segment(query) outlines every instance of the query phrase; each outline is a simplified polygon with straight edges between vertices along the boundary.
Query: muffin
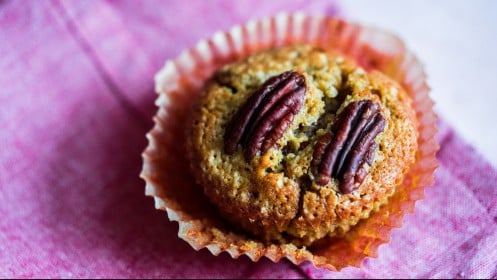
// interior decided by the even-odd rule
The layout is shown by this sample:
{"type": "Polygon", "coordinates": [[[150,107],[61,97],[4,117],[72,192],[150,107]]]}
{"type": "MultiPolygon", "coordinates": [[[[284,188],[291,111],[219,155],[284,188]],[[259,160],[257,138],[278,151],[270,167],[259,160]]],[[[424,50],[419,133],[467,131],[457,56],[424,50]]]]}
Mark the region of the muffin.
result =
{"type": "Polygon", "coordinates": [[[142,155],[144,161],[141,176],[146,183],[145,193],[154,199],[156,209],[166,211],[169,220],[178,222],[178,235],[196,250],[206,249],[215,255],[225,252],[234,258],[245,255],[255,262],[265,256],[276,263],[284,257],[296,265],[307,261],[315,267],[337,270],[350,266],[360,267],[366,257],[377,257],[378,247],[390,241],[391,229],[400,227],[405,214],[414,212],[415,203],[424,197],[425,188],[433,184],[437,164],[436,120],[423,66],[398,37],[388,32],[335,18],[282,13],[276,16],[236,26],[225,32],[218,32],[165,64],[155,77],[158,110],[154,118],[155,126],[147,133],[148,145],[142,155]]]}
{"type": "Polygon", "coordinates": [[[344,55],[306,44],[295,44],[258,52],[220,68],[206,84],[199,100],[193,110],[186,134],[188,159],[192,173],[206,195],[219,211],[234,227],[267,243],[273,242],[309,246],[317,241],[344,235],[352,227],[388,202],[415,159],[418,135],[412,101],[403,88],[393,80],[378,71],[367,72],[344,55]]]}

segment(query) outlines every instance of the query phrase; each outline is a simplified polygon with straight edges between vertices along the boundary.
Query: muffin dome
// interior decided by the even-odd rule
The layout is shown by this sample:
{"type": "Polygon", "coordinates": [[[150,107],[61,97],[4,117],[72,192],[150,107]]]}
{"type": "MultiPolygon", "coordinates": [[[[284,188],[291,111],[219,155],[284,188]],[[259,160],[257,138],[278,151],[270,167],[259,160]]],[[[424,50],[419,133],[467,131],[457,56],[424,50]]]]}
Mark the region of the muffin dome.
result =
{"type": "Polygon", "coordinates": [[[320,239],[344,234],[361,219],[366,218],[389,199],[415,159],[417,140],[416,119],[408,96],[400,86],[384,75],[375,71],[368,73],[340,54],[327,52],[308,45],[296,45],[257,53],[220,69],[205,86],[204,93],[193,110],[187,132],[187,150],[192,172],[206,195],[225,218],[248,234],[252,234],[267,242],[292,242],[299,245],[310,245],[320,239]]]}

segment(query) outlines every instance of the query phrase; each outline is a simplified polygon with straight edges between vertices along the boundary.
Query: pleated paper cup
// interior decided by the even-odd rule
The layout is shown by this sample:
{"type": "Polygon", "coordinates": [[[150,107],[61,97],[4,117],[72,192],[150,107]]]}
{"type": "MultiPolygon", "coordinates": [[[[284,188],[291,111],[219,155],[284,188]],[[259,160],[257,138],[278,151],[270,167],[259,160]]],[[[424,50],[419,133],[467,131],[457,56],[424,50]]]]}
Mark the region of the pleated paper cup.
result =
{"type": "Polygon", "coordinates": [[[196,250],[207,248],[214,256],[226,251],[234,258],[244,255],[257,262],[263,256],[277,262],[282,258],[287,258],[297,265],[307,260],[317,267],[338,270],[348,266],[360,267],[365,257],[377,257],[378,246],[389,242],[392,229],[400,227],[405,214],[414,212],[416,201],[424,198],[424,188],[434,183],[434,172],[438,164],[435,155],[439,147],[435,139],[436,130],[436,117],[422,65],[398,37],[380,29],[372,28],[330,17],[312,16],[298,14],[284,14],[234,27],[227,32],[217,32],[212,38],[200,42],[192,49],[185,51],[173,60],[168,60],[155,78],[157,95],[156,105],[158,110],[154,118],[155,126],[147,135],[149,143],[142,156],[144,162],[141,177],[146,181],[146,195],[154,198],[156,208],[167,212],[169,219],[179,223],[178,236],[186,241],[196,250]],[[298,43],[306,43],[328,50],[338,51],[351,58],[366,70],[379,70],[397,81],[412,98],[419,129],[418,148],[415,162],[394,194],[385,205],[367,219],[362,220],[341,238],[335,238],[331,243],[318,247],[297,247],[292,244],[267,244],[234,229],[217,212],[204,195],[201,186],[196,185],[189,171],[184,143],[186,142],[184,130],[190,108],[199,96],[205,81],[221,66],[261,50],[298,43]]]}

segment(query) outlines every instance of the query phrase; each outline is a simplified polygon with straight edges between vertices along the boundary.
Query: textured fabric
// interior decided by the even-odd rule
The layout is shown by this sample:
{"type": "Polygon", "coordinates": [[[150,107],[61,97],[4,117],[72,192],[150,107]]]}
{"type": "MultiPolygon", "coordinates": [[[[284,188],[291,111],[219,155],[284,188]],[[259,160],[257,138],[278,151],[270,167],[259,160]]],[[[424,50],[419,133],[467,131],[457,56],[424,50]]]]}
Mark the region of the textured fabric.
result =
{"type": "Polygon", "coordinates": [[[29,3],[0,0],[0,277],[161,277],[236,278],[373,277],[497,277],[497,173],[484,159],[458,137],[447,124],[440,122],[440,167],[436,175],[436,185],[426,190],[426,199],[417,204],[416,214],[407,216],[403,228],[393,232],[390,244],[380,247],[379,258],[366,260],[363,269],[347,268],[338,273],[315,269],[310,264],[294,265],[285,260],[275,264],[266,259],[254,263],[245,257],[233,261],[226,252],[215,258],[207,250],[195,251],[177,236],[177,224],[168,221],[166,213],[154,209],[152,199],[144,196],[144,182],[138,177],[142,162],[140,155],[147,143],[144,135],[151,127],[154,108],[153,76],[168,58],[172,58],[201,39],[235,24],[281,11],[303,10],[312,13],[337,14],[337,5],[323,1],[263,1],[253,10],[253,1],[34,1],[29,3]]]}

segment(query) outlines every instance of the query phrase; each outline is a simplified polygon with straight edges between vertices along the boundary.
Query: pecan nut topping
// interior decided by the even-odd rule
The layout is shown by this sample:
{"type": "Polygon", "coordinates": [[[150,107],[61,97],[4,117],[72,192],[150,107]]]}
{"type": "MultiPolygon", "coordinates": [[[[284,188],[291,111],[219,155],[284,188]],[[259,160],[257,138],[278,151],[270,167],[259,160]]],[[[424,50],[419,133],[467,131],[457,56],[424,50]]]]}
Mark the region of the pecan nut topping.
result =
{"type": "Polygon", "coordinates": [[[336,178],[339,182],[339,188],[342,193],[349,193],[359,187],[367,175],[366,164],[370,165],[374,159],[374,155],[377,145],[374,138],[385,129],[386,121],[381,113],[379,105],[371,100],[362,100],[348,104],[338,116],[332,126],[331,131],[322,136],[316,143],[311,164],[311,170],[314,175],[316,183],[320,185],[326,185],[329,181],[331,177],[336,178]]]}
{"type": "Polygon", "coordinates": [[[265,82],[250,96],[246,102],[235,114],[231,121],[228,125],[224,136],[225,150],[226,154],[233,154],[239,144],[245,149],[244,155],[246,160],[250,160],[259,152],[263,153],[275,145],[276,142],[281,138],[292,122],[295,115],[299,112],[303,105],[306,91],[305,77],[294,71],[288,71],[272,77],[265,82]]]}

